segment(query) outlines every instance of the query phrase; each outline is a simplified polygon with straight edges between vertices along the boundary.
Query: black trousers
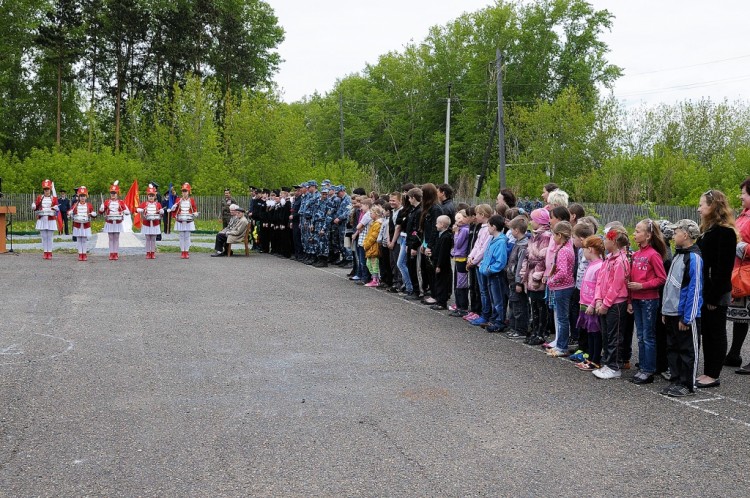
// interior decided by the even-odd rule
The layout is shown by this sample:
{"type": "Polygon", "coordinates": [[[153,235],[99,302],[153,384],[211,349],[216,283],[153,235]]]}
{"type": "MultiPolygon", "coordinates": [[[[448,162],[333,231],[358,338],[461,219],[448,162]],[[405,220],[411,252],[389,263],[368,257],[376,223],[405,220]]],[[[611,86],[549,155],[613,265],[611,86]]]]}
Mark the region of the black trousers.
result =
{"type": "Polygon", "coordinates": [[[531,335],[542,337],[546,337],[548,330],[548,326],[549,310],[544,295],[544,291],[529,291],[528,294],[530,300],[531,322],[531,335]]]}
{"type": "Polygon", "coordinates": [[[671,376],[672,382],[683,386],[693,392],[695,381],[695,372],[697,368],[698,360],[698,338],[700,333],[701,319],[697,317],[696,322],[689,330],[679,330],[679,317],[673,316],[667,316],[667,355],[671,376]]]}
{"type": "Polygon", "coordinates": [[[379,261],[380,281],[389,286],[393,286],[393,275],[392,268],[390,262],[390,251],[387,247],[379,246],[379,261]]]}
{"type": "Polygon", "coordinates": [[[224,248],[227,241],[227,234],[225,233],[217,233],[216,237],[215,246],[215,251],[220,252],[224,252],[224,248]]]}
{"type": "Polygon", "coordinates": [[[61,215],[64,227],[64,233],[65,235],[69,235],[69,220],[67,214],[68,213],[61,213],[61,215]]]}
{"type": "Polygon", "coordinates": [[[709,310],[704,303],[701,309],[701,336],[704,358],[704,374],[713,378],[719,378],[721,373],[727,350],[726,316],[727,306],[718,306],[713,310],[709,310]]]}
{"type": "Polygon", "coordinates": [[[468,270],[469,276],[469,291],[470,311],[477,314],[481,314],[481,307],[482,309],[481,300],[479,286],[477,275],[478,268],[475,266],[468,270]]]}
{"type": "Polygon", "coordinates": [[[453,273],[449,269],[435,274],[434,279],[433,297],[439,305],[447,305],[448,300],[451,296],[452,288],[453,273]]]}
{"type": "Polygon", "coordinates": [[[667,356],[667,344],[666,335],[667,337],[668,326],[662,322],[662,315],[659,311],[657,315],[657,320],[655,328],[656,344],[656,373],[659,374],[666,371],[669,367],[667,356]]]}
{"type": "Polygon", "coordinates": [[[422,290],[425,295],[431,295],[434,290],[434,278],[435,276],[434,267],[431,262],[429,257],[424,254],[422,254],[420,258],[420,268],[422,279],[422,290]]]}
{"type": "Polygon", "coordinates": [[[614,370],[620,370],[626,360],[623,355],[623,340],[626,335],[627,321],[627,302],[625,302],[611,305],[606,315],[600,317],[600,321],[603,347],[602,361],[602,365],[606,365],[614,370]]]}

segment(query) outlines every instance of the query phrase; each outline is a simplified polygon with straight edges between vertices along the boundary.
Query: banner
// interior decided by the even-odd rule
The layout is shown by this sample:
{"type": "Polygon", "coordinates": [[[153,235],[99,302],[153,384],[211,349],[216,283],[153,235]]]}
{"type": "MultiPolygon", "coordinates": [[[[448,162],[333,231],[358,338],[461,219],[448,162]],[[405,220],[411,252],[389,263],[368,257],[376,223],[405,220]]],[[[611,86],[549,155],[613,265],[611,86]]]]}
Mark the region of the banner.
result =
{"type": "Polygon", "coordinates": [[[136,210],[139,205],[138,183],[137,179],[135,179],[128,192],[124,200],[125,203],[132,215],[133,223],[133,227],[137,229],[141,229],[141,223],[140,214],[136,210]]]}

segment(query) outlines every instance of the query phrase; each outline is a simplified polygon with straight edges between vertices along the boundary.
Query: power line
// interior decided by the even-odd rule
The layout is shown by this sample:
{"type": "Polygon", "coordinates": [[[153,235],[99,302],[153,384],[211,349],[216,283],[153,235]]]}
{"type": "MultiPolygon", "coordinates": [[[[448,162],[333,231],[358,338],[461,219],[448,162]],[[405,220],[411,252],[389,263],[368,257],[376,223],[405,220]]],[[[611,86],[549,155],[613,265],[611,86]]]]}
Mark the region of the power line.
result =
{"type": "Polygon", "coordinates": [[[750,57],[750,54],[704,62],[683,66],[679,66],[671,68],[667,68],[637,73],[631,74],[627,74],[628,77],[652,74],[671,71],[689,68],[697,67],[725,62],[729,61],[742,59],[750,57]]]}
{"type": "Polygon", "coordinates": [[[685,90],[699,88],[707,86],[712,86],[724,83],[743,81],[750,79],[750,74],[742,76],[702,82],[697,82],[680,85],[677,85],[655,89],[642,91],[628,92],[616,95],[618,97],[625,97],[643,95],[658,93],[662,93],[666,91],[677,90],[685,90]]]}

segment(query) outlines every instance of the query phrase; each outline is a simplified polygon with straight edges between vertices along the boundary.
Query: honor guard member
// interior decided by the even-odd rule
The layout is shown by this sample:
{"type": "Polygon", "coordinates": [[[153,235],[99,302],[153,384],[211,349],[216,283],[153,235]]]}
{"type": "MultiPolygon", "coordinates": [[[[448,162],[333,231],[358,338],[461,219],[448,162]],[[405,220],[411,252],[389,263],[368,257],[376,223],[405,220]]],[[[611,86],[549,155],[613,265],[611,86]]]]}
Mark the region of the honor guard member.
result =
{"type": "Polygon", "coordinates": [[[309,257],[308,245],[309,241],[308,235],[309,229],[308,227],[307,212],[309,206],[311,195],[310,186],[309,182],[304,182],[303,185],[304,189],[304,193],[302,196],[299,213],[300,217],[300,240],[302,247],[302,257],[299,261],[306,263],[309,257]]]}
{"type": "Polygon", "coordinates": [[[54,233],[57,229],[57,215],[59,210],[57,197],[51,195],[52,181],[46,178],[42,183],[42,187],[43,193],[37,197],[31,207],[33,211],[36,211],[37,221],[35,227],[40,233],[42,239],[43,251],[43,259],[52,259],[53,241],[53,237],[54,233]]]}
{"type": "Polygon", "coordinates": [[[261,229],[261,246],[262,252],[268,253],[270,252],[272,229],[271,224],[271,220],[273,213],[273,209],[275,205],[270,189],[264,189],[263,192],[264,206],[261,217],[262,226],[261,229]]]}
{"type": "Polygon", "coordinates": [[[302,260],[304,253],[302,246],[302,242],[300,228],[300,211],[303,198],[307,191],[307,187],[304,183],[301,185],[294,185],[295,190],[295,194],[291,210],[291,224],[293,243],[293,259],[298,261],[302,260]]]}
{"type": "Polygon", "coordinates": [[[342,257],[340,265],[345,266],[352,263],[353,258],[351,249],[345,247],[345,242],[347,223],[352,210],[351,197],[347,194],[345,185],[340,185],[336,188],[339,201],[338,207],[333,220],[332,230],[336,230],[338,233],[337,239],[339,246],[340,253],[342,257]]]}
{"type": "Polygon", "coordinates": [[[308,182],[309,197],[308,204],[305,211],[306,229],[305,237],[307,241],[305,264],[311,265],[317,261],[317,239],[313,223],[313,218],[318,208],[321,196],[318,187],[317,181],[312,180],[308,182]]]}
{"type": "Polygon", "coordinates": [[[293,237],[291,231],[292,218],[291,214],[292,204],[292,199],[289,197],[291,188],[287,187],[281,187],[280,200],[280,218],[281,222],[280,231],[280,253],[282,257],[289,258],[291,257],[293,246],[293,237]]]}
{"type": "Polygon", "coordinates": [[[104,233],[108,233],[109,255],[109,260],[119,260],[119,238],[120,234],[123,230],[122,223],[124,216],[130,216],[130,212],[125,202],[119,199],[120,188],[119,187],[119,181],[115,181],[109,188],[110,198],[104,201],[99,208],[99,212],[105,215],[104,233]]]}
{"type": "Polygon", "coordinates": [[[314,264],[315,267],[327,267],[328,263],[330,223],[332,206],[329,201],[328,197],[330,191],[328,187],[322,187],[320,191],[320,199],[317,205],[317,208],[313,216],[313,224],[316,243],[316,256],[317,260],[314,264]]]}
{"type": "Polygon", "coordinates": [[[250,220],[253,226],[251,230],[251,234],[254,234],[253,239],[253,246],[256,251],[260,251],[259,235],[260,229],[260,215],[264,204],[262,198],[262,189],[251,187],[254,192],[254,196],[251,202],[250,215],[250,220]]]}
{"type": "Polygon", "coordinates": [[[331,186],[329,189],[329,201],[331,212],[331,221],[329,224],[329,250],[328,263],[337,263],[341,253],[341,250],[338,243],[338,228],[332,225],[332,220],[334,219],[340,204],[340,199],[337,195],[337,186],[331,186]]]}
{"type": "Polygon", "coordinates": [[[191,185],[186,182],[181,186],[181,198],[175,202],[172,208],[172,216],[176,218],[175,230],[179,232],[181,253],[181,259],[189,259],[189,251],[191,243],[191,232],[196,230],[194,220],[199,215],[195,201],[191,196],[191,185]]]}
{"type": "Polygon", "coordinates": [[[97,215],[92,204],[87,202],[88,190],[84,185],[77,188],[77,200],[72,206],[69,212],[72,218],[73,224],[73,235],[76,239],[79,261],[87,261],[86,247],[88,238],[91,237],[91,218],[97,215]]]}
{"type": "Polygon", "coordinates": [[[69,235],[69,226],[68,213],[71,207],[71,201],[67,197],[67,191],[61,188],[58,203],[59,211],[61,215],[63,223],[64,233],[65,235],[69,235]]]}
{"type": "Polygon", "coordinates": [[[273,189],[271,199],[273,205],[269,211],[270,244],[270,254],[279,255],[280,251],[280,226],[281,222],[280,215],[281,217],[280,207],[281,209],[280,200],[280,189],[273,189]]]}
{"type": "Polygon", "coordinates": [[[236,200],[231,197],[231,191],[228,187],[224,189],[224,196],[222,204],[221,217],[222,224],[223,228],[226,228],[232,216],[229,207],[233,204],[237,204],[236,200]]]}
{"type": "Polygon", "coordinates": [[[157,192],[155,187],[150,184],[146,190],[147,196],[147,200],[140,204],[136,210],[141,216],[141,232],[145,237],[146,259],[155,259],[156,241],[157,237],[161,232],[160,224],[164,210],[161,205],[156,199],[157,192]]]}

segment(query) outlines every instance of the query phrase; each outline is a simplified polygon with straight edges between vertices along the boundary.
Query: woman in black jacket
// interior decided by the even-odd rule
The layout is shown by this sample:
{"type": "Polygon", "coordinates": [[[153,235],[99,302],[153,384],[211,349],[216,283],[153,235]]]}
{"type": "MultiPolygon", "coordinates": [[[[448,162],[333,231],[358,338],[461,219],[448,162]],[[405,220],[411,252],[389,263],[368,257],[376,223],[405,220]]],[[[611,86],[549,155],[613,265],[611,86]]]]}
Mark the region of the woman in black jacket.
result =
{"type": "Polygon", "coordinates": [[[701,219],[701,236],[697,241],[703,261],[703,305],[701,311],[701,332],[704,356],[704,374],[696,379],[696,386],[700,388],[716,387],[720,385],[719,378],[727,350],[726,314],[731,298],[731,274],[734,261],[737,236],[734,226],[735,219],[726,197],[720,190],[709,190],[701,196],[698,209],[701,219]]]}
{"type": "Polygon", "coordinates": [[[423,233],[423,238],[421,252],[423,257],[421,259],[422,287],[424,295],[423,304],[433,305],[438,302],[430,295],[434,289],[434,280],[435,274],[434,267],[431,260],[431,256],[436,247],[438,232],[436,226],[437,219],[443,212],[438,197],[438,192],[436,186],[430,182],[422,186],[422,210],[420,224],[421,229],[423,233]]]}

